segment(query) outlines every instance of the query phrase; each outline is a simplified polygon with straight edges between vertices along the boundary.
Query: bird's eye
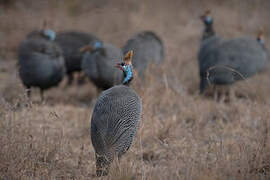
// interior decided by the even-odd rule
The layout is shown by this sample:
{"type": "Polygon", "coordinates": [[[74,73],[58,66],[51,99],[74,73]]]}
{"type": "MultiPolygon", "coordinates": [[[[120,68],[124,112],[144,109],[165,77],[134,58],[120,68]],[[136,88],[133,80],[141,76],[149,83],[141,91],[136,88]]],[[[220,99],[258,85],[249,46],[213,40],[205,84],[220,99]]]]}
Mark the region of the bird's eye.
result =
{"type": "Polygon", "coordinates": [[[125,63],[123,62],[122,61],[121,66],[125,66],[125,63]]]}

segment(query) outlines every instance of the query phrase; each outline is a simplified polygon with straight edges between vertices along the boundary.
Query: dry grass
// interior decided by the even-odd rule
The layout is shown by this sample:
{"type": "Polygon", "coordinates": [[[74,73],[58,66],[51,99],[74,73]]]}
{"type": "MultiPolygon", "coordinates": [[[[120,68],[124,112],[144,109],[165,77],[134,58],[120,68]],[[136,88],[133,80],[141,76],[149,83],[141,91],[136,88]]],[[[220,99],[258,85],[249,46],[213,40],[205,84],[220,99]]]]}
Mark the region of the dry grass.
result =
{"type": "Polygon", "coordinates": [[[212,8],[215,15],[215,24],[218,33],[225,37],[233,37],[241,35],[255,36],[256,31],[261,24],[265,27],[266,39],[266,46],[270,48],[270,27],[268,22],[270,2],[264,1],[248,1],[244,2],[232,1],[217,2],[212,0],[206,1],[158,1],[110,1],[106,0],[89,2],[85,0],[51,1],[38,2],[29,0],[22,2],[12,0],[13,5],[9,7],[0,7],[0,123],[0,179],[94,179],[95,167],[94,151],[90,141],[89,131],[91,115],[97,94],[95,87],[89,83],[84,85],[65,88],[63,83],[60,87],[51,89],[45,93],[46,102],[40,103],[38,92],[34,92],[33,101],[28,100],[17,74],[16,65],[16,48],[27,32],[40,26],[44,17],[48,20],[51,27],[58,31],[69,29],[91,32],[108,42],[121,46],[134,33],[138,31],[148,29],[156,31],[164,41],[166,49],[166,61],[161,69],[149,68],[146,77],[146,84],[135,79],[133,85],[142,98],[143,102],[143,115],[135,142],[130,150],[119,163],[115,161],[108,177],[102,177],[101,179],[203,179],[270,179],[270,165],[269,116],[270,93],[269,71],[232,87],[236,92],[238,97],[227,103],[217,103],[210,98],[198,95],[198,83],[197,54],[202,27],[198,17],[205,9],[212,8]]]}

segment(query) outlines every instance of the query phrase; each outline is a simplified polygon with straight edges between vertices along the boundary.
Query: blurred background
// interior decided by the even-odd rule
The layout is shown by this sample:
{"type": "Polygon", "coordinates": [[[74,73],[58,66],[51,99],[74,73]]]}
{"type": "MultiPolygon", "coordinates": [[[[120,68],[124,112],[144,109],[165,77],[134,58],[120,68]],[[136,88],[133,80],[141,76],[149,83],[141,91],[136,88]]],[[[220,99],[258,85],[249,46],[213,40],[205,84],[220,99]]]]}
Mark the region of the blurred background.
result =
{"type": "Polygon", "coordinates": [[[254,1],[250,0],[242,1],[213,1],[209,0],[205,1],[175,1],[171,0],[167,2],[159,1],[138,1],[132,0],[125,2],[120,0],[112,1],[101,0],[101,1],[74,0],[60,1],[36,1],[26,0],[22,1],[10,0],[2,0],[0,16],[1,20],[0,26],[1,30],[0,35],[1,40],[0,47],[0,54],[1,60],[8,61],[16,59],[16,50],[19,44],[29,32],[35,29],[40,29],[45,19],[48,23],[48,27],[56,31],[72,30],[92,33],[106,42],[108,42],[120,47],[134,34],[143,30],[151,30],[157,33],[164,42],[166,57],[165,67],[171,69],[167,73],[175,82],[172,84],[177,84],[183,88],[187,88],[189,92],[194,93],[198,88],[198,74],[192,72],[198,72],[197,63],[197,56],[201,34],[204,27],[198,17],[207,9],[211,9],[214,17],[214,24],[217,34],[226,38],[245,36],[255,37],[260,26],[264,27],[266,39],[265,45],[268,46],[267,38],[269,30],[268,19],[270,2],[263,0],[254,1]]]}
{"type": "Polygon", "coordinates": [[[243,36],[255,37],[260,26],[264,27],[266,48],[270,49],[270,0],[230,0],[224,1],[218,0],[204,0],[200,1],[192,0],[128,0],[48,0],[44,1],[30,0],[0,0],[0,137],[0,172],[0,176],[4,179],[28,178],[33,177],[53,178],[92,179],[95,171],[94,151],[91,144],[89,135],[90,119],[93,107],[98,96],[96,89],[90,82],[80,86],[73,86],[66,88],[63,84],[47,91],[45,95],[46,102],[38,102],[38,93],[34,93],[33,102],[26,99],[24,88],[18,76],[16,51],[19,44],[31,30],[41,28],[44,20],[48,21],[48,27],[57,32],[71,30],[86,32],[94,34],[105,42],[109,42],[121,48],[133,34],[143,30],[151,30],[158,34],[163,41],[165,48],[165,60],[163,65],[155,70],[157,77],[149,70],[145,78],[147,82],[143,87],[134,82],[133,86],[143,99],[143,116],[135,142],[130,151],[120,165],[115,165],[114,169],[106,179],[253,179],[270,179],[269,109],[270,101],[270,93],[269,71],[237,84],[232,87],[239,96],[233,102],[225,103],[219,103],[208,97],[199,96],[199,78],[197,58],[202,32],[204,27],[199,17],[206,9],[211,9],[214,20],[214,27],[218,35],[227,38],[243,36]]]}

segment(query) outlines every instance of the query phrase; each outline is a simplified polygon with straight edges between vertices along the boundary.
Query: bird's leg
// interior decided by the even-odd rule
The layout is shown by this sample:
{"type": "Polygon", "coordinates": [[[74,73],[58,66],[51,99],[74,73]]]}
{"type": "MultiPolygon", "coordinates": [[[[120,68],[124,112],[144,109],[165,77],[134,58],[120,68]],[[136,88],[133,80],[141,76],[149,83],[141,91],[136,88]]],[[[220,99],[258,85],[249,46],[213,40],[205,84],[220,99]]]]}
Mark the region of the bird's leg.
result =
{"type": "Polygon", "coordinates": [[[44,99],[44,94],[43,89],[40,89],[40,94],[41,100],[43,103],[44,99]]]}
{"type": "Polygon", "coordinates": [[[31,97],[31,88],[29,87],[27,87],[26,91],[26,95],[29,100],[31,97]]]}
{"type": "Polygon", "coordinates": [[[213,86],[214,94],[214,99],[217,103],[218,99],[218,91],[216,85],[213,86]]]}
{"type": "Polygon", "coordinates": [[[73,80],[74,78],[72,73],[71,72],[68,76],[68,81],[67,85],[72,85],[73,80]]]}
{"type": "Polygon", "coordinates": [[[230,88],[229,91],[229,98],[230,102],[235,100],[236,99],[235,92],[233,88],[230,88]]]}
{"type": "Polygon", "coordinates": [[[77,85],[83,85],[85,82],[86,78],[85,74],[81,72],[79,75],[79,76],[78,80],[77,85]]]}
{"type": "Polygon", "coordinates": [[[220,97],[219,101],[220,103],[224,103],[226,99],[226,89],[224,90],[223,86],[220,92],[220,97]]]}

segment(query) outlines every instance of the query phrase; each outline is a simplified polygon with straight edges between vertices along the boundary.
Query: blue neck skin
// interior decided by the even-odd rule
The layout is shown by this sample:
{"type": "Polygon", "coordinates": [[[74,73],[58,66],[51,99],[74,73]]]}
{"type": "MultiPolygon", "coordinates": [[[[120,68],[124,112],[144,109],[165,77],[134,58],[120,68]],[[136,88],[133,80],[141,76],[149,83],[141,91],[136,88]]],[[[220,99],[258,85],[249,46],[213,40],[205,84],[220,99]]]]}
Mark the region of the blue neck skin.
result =
{"type": "Polygon", "coordinates": [[[94,51],[95,50],[102,47],[102,43],[98,41],[96,41],[93,46],[94,51]]]}
{"type": "Polygon", "coordinates": [[[263,39],[259,38],[257,38],[257,40],[260,44],[264,45],[264,43],[263,39]]]}
{"type": "Polygon", "coordinates": [[[132,65],[126,65],[126,63],[122,63],[121,65],[124,75],[125,78],[124,79],[122,83],[122,84],[126,85],[130,85],[129,84],[133,78],[132,65]]]}
{"type": "Polygon", "coordinates": [[[213,20],[212,17],[206,17],[205,19],[205,23],[208,25],[212,24],[213,20]]]}
{"type": "Polygon", "coordinates": [[[53,30],[49,29],[45,30],[44,31],[44,35],[48,37],[51,41],[54,41],[56,36],[55,32],[53,30]]]}
{"type": "Polygon", "coordinates": [[[204,20],[205,27],[203,35],[202,40],[209,39],[207,38],[211,37],[215,35],[215,32],[213,28],[213,18],[211,17],[206,17],[204,20]]]}

